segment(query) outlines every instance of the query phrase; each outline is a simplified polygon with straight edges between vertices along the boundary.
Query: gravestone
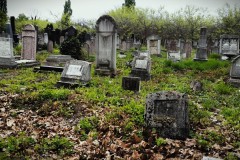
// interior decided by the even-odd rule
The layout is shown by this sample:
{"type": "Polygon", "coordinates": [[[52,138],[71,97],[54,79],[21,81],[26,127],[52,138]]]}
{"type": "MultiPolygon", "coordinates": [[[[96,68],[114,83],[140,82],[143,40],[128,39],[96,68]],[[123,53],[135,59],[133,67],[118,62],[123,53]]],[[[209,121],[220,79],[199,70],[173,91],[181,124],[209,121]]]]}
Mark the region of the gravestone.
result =
{"type": "Polygon", "coordinates": [[[167,138],[180,139],[186,139],[189,135],[189,123],[188,110],[187,95],[181,93],[170,91],[160,91],[162,92],[152,93],[148,95],[146,101],[146,105],[144,117],[146,126],[150,128],[156,128],[161,137],[167,138]]]}
{"type": "Polygon", "coordinates": [[[150,72],[151,68],[151,59],[149,57],[141,56],[137,56],[139,57],[134,57],[133,61],[132,62],[132,67],[130,75],[132,77],[140,77],[141,80],[146,81],[150,80],[151,78],[150,72]]]}
{"type": "Polygon", "coordinates": [[[6,34],[10,37],[8,38],[13,38],[13,36],[12,27],[10,22],[7,22],[6,25],[6,34]]]}
{"type": "Polygon", "coordinates": [[[60,46],[64,41],[64,36],[60,36],[60,46]]]}
{"type": "Polygon", "coordinates": [[[53,53],[53,45],[54,45],[52,40],[50,40],[48,41],[47,50],[48,52],[53,53]]]}
{"type": "Polygon", "coordinates": [[[81,85],[87,85],[88,83],[91,79],[91,63],[85,61],[77,60],[72,60],[68,62],[67,62],[61,75],[61,80],[57,83],[57,87],[64,86],[69,87],[73,87],[81,85]]]}
{"type": "Polygon", "coordinates": [[[220,54],[221,54],[228,57],[232,57],[238,55],[239,55],[239,36],[235,35],[221,35],[220,38],[220,43],[219,50],[220,54]]]}
{"type": "Polygon", "coordinates": [[[3,68],[7,68],[16,67],[17,65],[18,64],[14,61],[16,61],[13,54],[13,45],[12,38],[0,37],[0,67],[3,68]]]}
{"type": "Polygon", "coordinates": [[[205,61],[209,60],[207,58],[207,28],[203,27],[200,30],[200,39],[199,39],[197,48],[196,57],[195,56],[194,61],[205,61]]]}
{"type": "Polygon", "coordinates": [[[16,34],[15,22],[15,18],[16,17],[12,16],[10,18],[11,28],[12,26],[13,40],[15,44],[18,44],[19,43],[18,34],[16,34]]]}
{"type": "Polygon", "coordinates": [[[186,53],[186,58],[190,58],[191,56],[192,49],[192,45],[191,41],[187,41],[184,45],[184,53],[186,53]]]}
{"type": "Polygon", "coordinates": [[[128,50],[127,49],[127,44],[125,40],[121,41],[120,49],[124,51],[128,50]]]}
{"type": "Polygon", "coordinates": [[[229,81],[233,86],[240,87],[240,55],[236,57],[232,60],[232,63],[230,73],[230,77],[229,81]]]}
{"type": "Polygon", "coordinates": [[[36,38],[36,33],[35,29],[33,25],[28,24],[26,25],[25,26],[22,31],[22,50],[21,59],[28,60],[36,60],[36,45],[37,41],[36,43],[37,36],[36,38]]]}
{"type": "Polygon", "coordinates": [[[160,51],[161,53],[161,38],[157,35],[152,35],[148,37],[147,38],[147,48],[150,53],[151,54],[160,56],[161,55],[160,51]]]}
{"type": "Polygon", "coordinates": [[[168,52],[167,55],[167,59],[175,62],[178,61],[182,60],[181,59],[181,55],[180,52],[168,52]]]}
{"type": "Polygon", "coordinates": [[[123,77],[122,80],[122,88],[125,90],[130,90],[135,92],[139,92],[140,90],[140,80],[142,80],[138,77],[123,77]]]}
{"type": "Polygon", "coordinates": [[[48,44],[48,33],[44,33],[44,43],[47,44],[48,44]]]}
{"type": "Polygon", "coordinates": [[[211,47],[211,52],[214,53],[219,54],[219,41],[220,40],[216,39],[213,41],[213,45],[211,47]]]}
{"type": "Polygon", "coordinates": [[[95,73],[101,75],[115,75],[116,73],[116,55],[117,35],[117,27],[116,23],[113,18],[107,15],[103,15],[97,20],[96,25],[96,66],[95,73]]]}

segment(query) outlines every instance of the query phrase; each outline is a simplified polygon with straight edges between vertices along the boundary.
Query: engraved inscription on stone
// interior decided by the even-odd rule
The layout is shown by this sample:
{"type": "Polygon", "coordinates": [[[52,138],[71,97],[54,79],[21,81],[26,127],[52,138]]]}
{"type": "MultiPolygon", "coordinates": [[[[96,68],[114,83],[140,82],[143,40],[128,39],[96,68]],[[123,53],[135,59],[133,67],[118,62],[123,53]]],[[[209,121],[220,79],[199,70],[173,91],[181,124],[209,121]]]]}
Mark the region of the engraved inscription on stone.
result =
{"type": "Polygon", "coordinates": [[[69,65],[68,69],[66,73],[66,75],[71,76],[82,76],[82,74],[83,66],[79,65],[69,65]]]}
{"type": "Polygon", "coordinates": [[[147,60],[136,60],[135,68],[143,69],[147,69],[147,60]]]}
{"type": "Polygon", "coordinates": [[[157,45],[158,41],[156,40],[150,40],[150,47],[157,47],[158,43],[157,45]]]}
{"type": "Polygon", "coordinates": [[[11,48],[12,50],[11,43],[12,43],[10,38],[0,38],[0,57],[12,57],[13,56],[12,53],[11,48]]]}
{"type": "Polygon", "coordinates": [[[233,51],[237,51],[237,41],[235,40],[231,40],[230,46],[230,50],[233,51]]]}

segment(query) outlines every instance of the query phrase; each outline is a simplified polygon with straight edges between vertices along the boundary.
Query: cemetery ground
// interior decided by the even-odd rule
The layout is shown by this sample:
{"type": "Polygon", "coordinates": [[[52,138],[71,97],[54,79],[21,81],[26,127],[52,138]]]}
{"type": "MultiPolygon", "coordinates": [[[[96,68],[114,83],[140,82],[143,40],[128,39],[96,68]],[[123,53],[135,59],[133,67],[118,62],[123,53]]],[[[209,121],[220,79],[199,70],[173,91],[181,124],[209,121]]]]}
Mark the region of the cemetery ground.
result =
{"type": "MultiPolygon", "coordinates": [[[[152,57],[152,67],[151,74],[153,78],[149,81],[142,81],[140,94],[121,89],[122,76],[128,76],[130,69],[125,64],[132,59],[130,50],[125,58],[117,58],[117,75],[113,78],[94,75],[95,64],[92,65],[92,79],[89,86],[79,87],[74,89],[56,88],[55,85],[60,78],[60,73],[43,73],[33,72],[33,68],[5,69],[0,69],[0,159],[124,159],[201,159],[203,155],[225,159],[237,159],[240,153],[240,89],[230,86],[227,82],[229,78],[230,62],[218,60],[219,56],[214,54],[210,56],[207,62],[194,62],[192,58],[176,63],[166,60],[166,53],[162,51],[163,57],[152,57]],[[144,108],[147,94],[164,90],[169,91],[176,91],[188,94],[190,122],[190,137],[185,140],[176,140],[159,137],[155,128],[147,132],[144,125],[144,108]],[[193,91],[189,86],[193,80],[203,83],[203,89],[199,91],[193,91]]],[[[47,57],[48,53],[37,53],[37,59],[42,61],[47,57]]]]}

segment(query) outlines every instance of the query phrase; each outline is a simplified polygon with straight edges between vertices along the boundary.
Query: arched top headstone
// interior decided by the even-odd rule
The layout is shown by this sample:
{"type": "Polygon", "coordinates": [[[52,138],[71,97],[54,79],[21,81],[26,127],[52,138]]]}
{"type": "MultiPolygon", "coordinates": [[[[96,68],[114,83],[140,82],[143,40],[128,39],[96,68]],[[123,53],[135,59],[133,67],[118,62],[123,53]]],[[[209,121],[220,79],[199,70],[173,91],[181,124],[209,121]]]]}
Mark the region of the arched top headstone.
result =
{"type": "Polygon", "coordinates": [[[104,15],[102,16],[97,20],[96,24],[96,28],[97,32],[107,33],[112,32],[112,33],[117,31],[114,31],[117,29],[117,25],[115,21],[111,16],[107,15],[104,15]]]}
{"type": "Polygon", "coordinates": [[[23,30],[26,31],[35,31],[35,27],[33,25],[29,24],[28,24],[24,26],[23,30]]]}

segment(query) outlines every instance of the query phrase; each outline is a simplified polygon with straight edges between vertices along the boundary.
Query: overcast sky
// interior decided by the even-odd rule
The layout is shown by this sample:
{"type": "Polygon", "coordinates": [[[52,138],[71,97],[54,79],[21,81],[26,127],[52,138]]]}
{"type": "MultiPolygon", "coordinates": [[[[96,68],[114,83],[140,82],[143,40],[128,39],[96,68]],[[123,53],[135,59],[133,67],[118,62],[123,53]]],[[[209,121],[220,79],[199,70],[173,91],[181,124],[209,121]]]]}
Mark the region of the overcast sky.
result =
{"type": "MultiPolygon", "coordinates": [[[[50,21],[54,21],[54,14],[60,18],[63,11],[63,7],[66,0],[7,0],[8,15],[17,17],[21,12],[28,16],[33,16],[37,15],[43,19],[47,19],[50,21]]],[[[187,5],[192,5],[198,7],[208,8],[209,13],[213,15],[217,15],[217,9],[223,7],[227,3],[233,6],[237,4],[240,8],[240,0],[136,0],[136,7],[157,9],[163,6],[165,10],[171,13],[175,11],[185,7],[187,5]]],[[[73,11],[72,20],[86,19],[90,19],[95,20],[102,15],[111,10],[121,6],[124,0],[71,0],[71,7],[73,11]]]]}

